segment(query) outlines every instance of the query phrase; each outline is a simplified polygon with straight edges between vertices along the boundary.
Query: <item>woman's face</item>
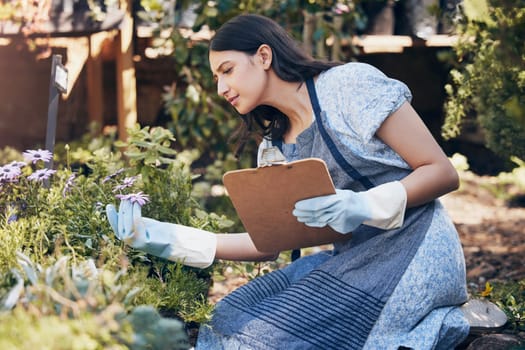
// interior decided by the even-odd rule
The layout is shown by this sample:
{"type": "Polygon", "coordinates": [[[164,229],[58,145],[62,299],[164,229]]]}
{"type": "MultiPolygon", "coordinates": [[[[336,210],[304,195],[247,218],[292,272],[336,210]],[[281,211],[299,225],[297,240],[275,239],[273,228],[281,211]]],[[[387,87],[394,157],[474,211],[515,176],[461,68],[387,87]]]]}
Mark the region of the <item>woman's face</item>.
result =
{"type": "Polygon", "coordinates": [[[246,114],[258,106],[264,103],[264,93],[267,81],[266,67],[267,65],[264,59],[257,53],[251,56],[239,51],[210,51],[209,56],[210,66],[215,80],[217,84],[217,91],[219,95],[224,97],[240,114],[246,114]]]}

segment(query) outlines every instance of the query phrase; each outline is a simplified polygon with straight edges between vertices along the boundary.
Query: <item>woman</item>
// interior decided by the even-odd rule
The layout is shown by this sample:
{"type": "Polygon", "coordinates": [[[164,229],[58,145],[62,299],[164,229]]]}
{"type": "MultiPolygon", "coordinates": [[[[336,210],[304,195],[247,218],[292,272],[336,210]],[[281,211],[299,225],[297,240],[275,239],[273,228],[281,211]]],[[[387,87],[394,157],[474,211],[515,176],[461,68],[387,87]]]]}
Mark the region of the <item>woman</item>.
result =
{"type": "MultiPolygon", "coordinates": [[[[210,44],[209,61],[219,92],[243,117],[243,135],[259,129],[264,137],[259,149],[278,146],[288,161],[311,157],[321,158],[326,162],[337,190],[337,194],[298,201],[293,212],[299,221],[314,227],[330,226],[341,234],[352,233],[347,243],[334,244],[334,249],[298,259],[285,268],[258,278],[237,290],[217,304],[211,322],[200,329],[197,349],[452,349],[468,335],[469,326],[458,307],[467,300],[464,259],[460,242],[454,226],[437,198],[458,188],[458,174],[410,104],[411,93],[405,84],[387,77],[372,66],[361,63],[342,64],[317,61],[306,55],[279,25],[267,18],[255,15],[241,15],[230,20],[217,31],[210,44]]],[[[123,201],[118,214],[113,206],[108,206],[108,217],[117,235],[133,246],[172,260],[183,260],[188,266],[208,267],[214,259],[259,260],[275,258],[279,252],[271,255],[257,251],[247,234],[217,234],[140,217],[140,207],[123,201]]]]}

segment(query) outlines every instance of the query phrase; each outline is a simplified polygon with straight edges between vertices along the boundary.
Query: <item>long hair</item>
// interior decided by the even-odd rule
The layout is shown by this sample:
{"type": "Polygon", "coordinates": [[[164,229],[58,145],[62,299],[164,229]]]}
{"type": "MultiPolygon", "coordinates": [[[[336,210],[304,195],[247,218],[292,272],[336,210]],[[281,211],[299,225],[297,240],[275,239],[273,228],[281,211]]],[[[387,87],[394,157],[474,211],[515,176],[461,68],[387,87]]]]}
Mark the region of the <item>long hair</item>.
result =
{"type": "MultiPolygon", "coordinates": [[[[309,78],[313,77],[326,70],[342,63],[316,60],[309,56],[291,36],[287,33],[285,29],[274,21],[264,16],[252,14],[245,14],[234,17],[221,26],[210,41],[209,49],[213,51],[226,51],[231,50],[243,52],[253,56],[262,44],[267,44],[272,50],[272,61],[271,66],[278,77],[286,81],[303,83],[309,78]]],[[[277,109],[267,105],[260,105],[242,117],[243,121],[232,136],[231,140],[236,140],[237,146],[234,155],[238,156],[242,151],[246,142],[253,137],[266,137],[275,140],[281,139],[289,127],[289,118],[277,109]]]]}

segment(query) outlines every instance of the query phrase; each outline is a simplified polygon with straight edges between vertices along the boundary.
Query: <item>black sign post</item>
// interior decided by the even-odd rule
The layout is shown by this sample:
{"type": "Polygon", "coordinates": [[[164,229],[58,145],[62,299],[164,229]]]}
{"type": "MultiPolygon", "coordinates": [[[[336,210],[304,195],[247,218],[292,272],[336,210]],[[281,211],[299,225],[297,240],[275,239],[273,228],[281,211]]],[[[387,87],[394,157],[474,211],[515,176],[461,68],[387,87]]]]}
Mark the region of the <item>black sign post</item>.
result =
{"type": "MultiPolygon", "coordinates": [[[[52,153],[54,152],[58,107],[58,102],[60,93],[67,93],[67,80],[68,76],[67,69],[61,64],[62,56],[55,53],[52,57],[51,78],[49,88],[49,95],[48,114],[46,135],[45,148],[52,153]]],[[[51,169],[53,168],[53,157],[46,164],[46,168],[51,169]]]]}

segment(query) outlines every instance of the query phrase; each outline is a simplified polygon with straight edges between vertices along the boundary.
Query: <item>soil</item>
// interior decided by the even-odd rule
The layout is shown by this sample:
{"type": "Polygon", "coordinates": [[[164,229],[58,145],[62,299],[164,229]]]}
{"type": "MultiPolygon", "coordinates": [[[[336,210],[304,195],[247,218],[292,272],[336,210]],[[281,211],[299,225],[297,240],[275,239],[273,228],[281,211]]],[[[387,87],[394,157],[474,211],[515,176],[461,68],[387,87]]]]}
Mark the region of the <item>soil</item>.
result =
{"type": "MultiPolygon", "coordinates": [[[[521,207],[498,198],[487,189],[496,180],[492,177],[477,176],[469,172],[461,173],[462,182],[459,190],[444,196],[442,200],[458,230],[463,246],[466,261],[468,282],[482,285],[487,281],[516,281],[525,279],[525,207],[521,207]]],[[[508,186],[503,190],[517,199],[520,194],[517,186],[508,186]]]]}

